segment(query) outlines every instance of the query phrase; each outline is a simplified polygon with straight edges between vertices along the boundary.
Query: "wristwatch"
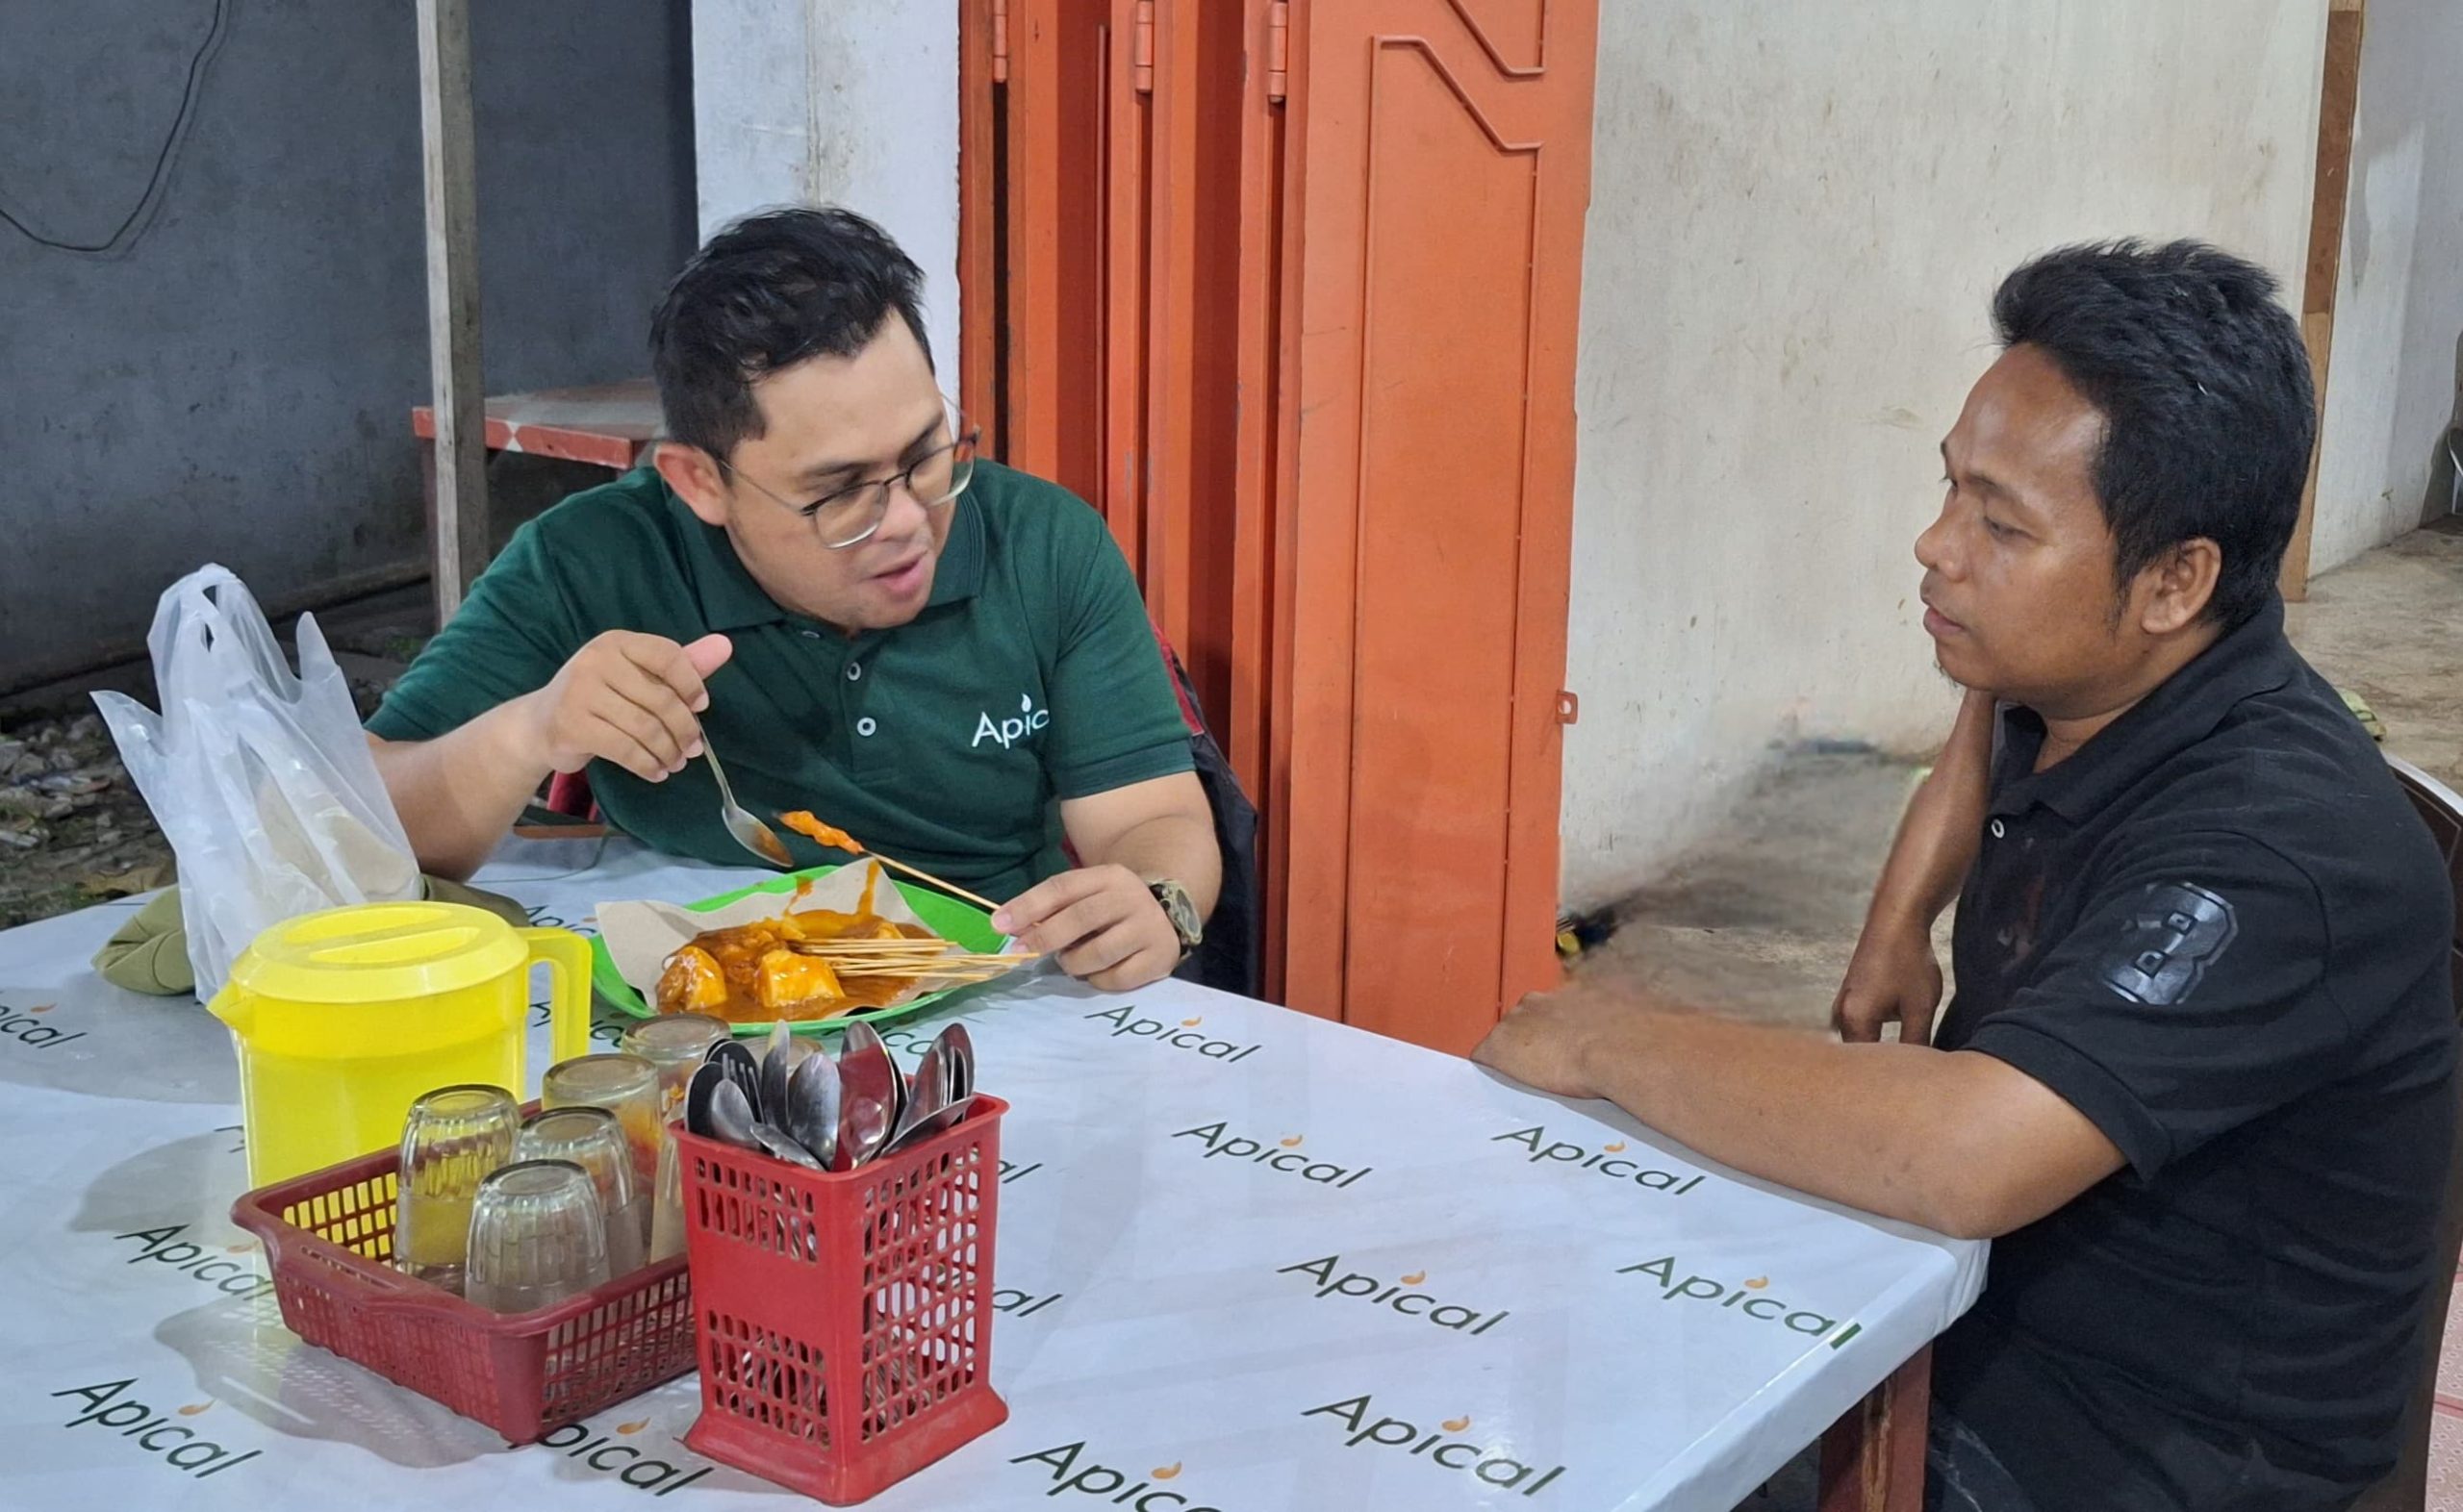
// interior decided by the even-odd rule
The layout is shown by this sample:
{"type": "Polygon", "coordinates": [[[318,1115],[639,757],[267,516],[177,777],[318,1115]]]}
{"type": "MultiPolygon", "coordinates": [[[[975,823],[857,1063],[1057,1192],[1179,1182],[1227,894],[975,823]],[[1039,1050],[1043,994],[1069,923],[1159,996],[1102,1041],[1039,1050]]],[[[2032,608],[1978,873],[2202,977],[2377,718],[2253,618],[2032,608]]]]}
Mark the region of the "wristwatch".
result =
{"type": "Polygon", "coordinates": [[[1203,940],[1203,927],[1192,898],[1184,887],[1176,880],[1166,878],[1149,882],[1149,890],[1162,910],[1180,942],[1181,962],[1185,962],[1197,951],[1203,940]]]}

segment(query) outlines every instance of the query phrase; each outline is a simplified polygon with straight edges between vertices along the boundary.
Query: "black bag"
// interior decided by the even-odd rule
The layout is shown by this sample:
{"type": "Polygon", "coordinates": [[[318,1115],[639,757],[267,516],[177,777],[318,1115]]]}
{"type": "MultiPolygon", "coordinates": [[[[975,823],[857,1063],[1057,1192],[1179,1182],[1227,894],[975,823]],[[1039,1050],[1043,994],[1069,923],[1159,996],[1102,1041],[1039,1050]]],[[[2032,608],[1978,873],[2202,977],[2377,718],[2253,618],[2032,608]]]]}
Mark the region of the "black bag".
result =
{"type": "Polygon", "coordinates": [[[1192,760],[1211,811],[1221,860],[1221,886],[1215,909],[1206,922],[1200,948],[1173,973],[1200,985],[1255,998],[1262,994],[1262,895],[1257,857],[1258,813],[1206,725],[1195,690],[1175,650],[1156,636],[1191,731],[1192,760]]]}

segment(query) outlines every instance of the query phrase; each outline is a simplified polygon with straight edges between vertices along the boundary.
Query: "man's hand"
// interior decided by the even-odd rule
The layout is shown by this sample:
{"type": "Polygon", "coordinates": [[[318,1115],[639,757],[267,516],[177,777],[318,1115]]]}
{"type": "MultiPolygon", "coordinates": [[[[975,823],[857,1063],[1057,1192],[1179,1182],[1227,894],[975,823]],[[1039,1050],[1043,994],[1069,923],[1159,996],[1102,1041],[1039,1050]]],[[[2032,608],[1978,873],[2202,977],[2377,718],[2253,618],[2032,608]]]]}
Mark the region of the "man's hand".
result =
{"type": "Polygon", "coordinates": [[[1833,1025],[1847,1043],[1879,1042],[1884,1024],[1894,1021],[1900,1024],[1899,1042],[1908,1045],[1928,1045],[1934,1018],[1943,992],[1943,976],[1928,929],[1914,924],[1872,921],[1862,933],[1834,1003],[1833,1025]]]}
{"type": "Polygon", "coordinates": [[[534,764],[571,773],[595,759],[607,760],[650,782],[663,781],[702,751],[697,715],[709,704],[703,681],[730,657],[732,644],[724,635],[709,635],[684,646],[659,636],[621,630],[602,633],[576,652],[547,686],[522,699],[526,743],[534,764]]]}
{"type": "Polygon", "coordinates": [[[1593,1048],[1635,1016],[1666,1007],[1630,990],[1612,991],[1575,982],[1556,992],[1532,994],[1515,1006],[1471,1053],[1473,1061],[1541,1091],[1577,1098],[1608,1096],[1600,1083],[1593,1048]]]}
{"type": "Polygon", "coordinates": [[[1054,956],[1066,972],[1105,991],[1130,991],[1168,976],[1181,961],[1180,938],[1145,881],[1124,866],[1101,865],[1059,873],[1012,899],[993,916],[992,926],[1031,948],[1054,956]]]}

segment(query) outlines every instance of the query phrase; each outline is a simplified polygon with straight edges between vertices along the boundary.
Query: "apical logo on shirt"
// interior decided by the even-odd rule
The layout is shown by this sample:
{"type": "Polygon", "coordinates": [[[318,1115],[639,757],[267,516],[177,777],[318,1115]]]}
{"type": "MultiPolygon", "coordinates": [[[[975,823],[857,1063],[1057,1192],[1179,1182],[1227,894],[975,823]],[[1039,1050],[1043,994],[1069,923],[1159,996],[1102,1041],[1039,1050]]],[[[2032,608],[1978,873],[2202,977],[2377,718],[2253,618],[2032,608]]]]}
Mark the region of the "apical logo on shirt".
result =
{"type": "Polygon", "coordinates": [[[1044,728],[1050,723],[1050,710],[1036,708],[1030,694],[1021,694],[1019,715],[995,721],[988,712],[981,713],[970,748],[978,747],[989,739],[1004,750],[1044,728]]]}

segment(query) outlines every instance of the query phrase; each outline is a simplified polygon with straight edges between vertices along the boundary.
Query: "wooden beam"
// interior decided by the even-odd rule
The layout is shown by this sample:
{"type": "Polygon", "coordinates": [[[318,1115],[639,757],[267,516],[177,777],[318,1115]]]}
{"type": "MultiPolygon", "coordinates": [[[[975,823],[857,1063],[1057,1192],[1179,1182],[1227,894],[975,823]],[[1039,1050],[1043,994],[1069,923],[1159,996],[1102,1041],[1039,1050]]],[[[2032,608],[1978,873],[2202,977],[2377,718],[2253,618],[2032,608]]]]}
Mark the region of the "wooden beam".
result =
{"type": "MultiPolygon", "coordinates": [[[[2323,425],[2317,442],[2313,446],[2296,532],[2280,567],[2278,589],[2289,602],[2305,601],[2320,465],[2323,447],[2323,425]]],[[[2301,318],[2302,336],[2312,370],[2319,415],[2323,423],[2334,319],[2332,310],[2304,315],[2301,318]]]]}
{"type": "Polygon", "coordinates": [[[1931,1345],[1927,1345],[1829,1430],[1821,1441],[1817,1499],[1818,1512],[1921,1512],[1926,1479],[1925,1452],[1930,1402],[1931,1345]]]}
{"type": "Polygon", "coordinates": [[[997,459],[1006,455],[1000,410],[996,401],[1000,258],[996,197],[1003,168],[996,159],[996,119],[1002,107],[995,90],[1006,83],[1008,0],[962,0],[959,9],[959,204],[958,259],[960,342],[956,393],[963,410],[982,432],[984,453],[997,459]]]}
{"type": "Polygon", "coordinates": [[[2321,86],[2321,106],[2311,229],[2301,305],[2303,333],[2315,380],[2321,430],[2296,532],[2279,572],[2279,589],[2288,600],[2305,599],[2316,500],[2319,451],[2323,451],[2323,424],[2330,365],[2333,320],[2347,217],[2365,19],[2365,0],[2335,0],[2330,9],[2321,86]]]}
{"type": "Polygon", "coordinates": [[[432,576],[440,625],[450,617],[489,557],[490,542],[486,489],[476,229],[473,123],[470,87],[469,0],[418,0],[429,341],[435,430],[435,489],[430,523],[432,576]]]}

